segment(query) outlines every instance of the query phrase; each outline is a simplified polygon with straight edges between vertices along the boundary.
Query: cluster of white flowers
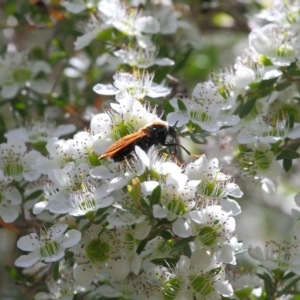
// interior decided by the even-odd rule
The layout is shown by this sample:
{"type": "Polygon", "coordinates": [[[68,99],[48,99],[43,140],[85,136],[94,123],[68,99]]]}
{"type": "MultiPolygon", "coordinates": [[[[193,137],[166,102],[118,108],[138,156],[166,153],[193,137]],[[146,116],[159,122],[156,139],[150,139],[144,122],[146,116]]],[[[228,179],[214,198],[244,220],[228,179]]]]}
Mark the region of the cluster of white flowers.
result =
{"type": "MultiPolygon", "coordinates": [[[[143,148],[132,142],[132,152],[119,162],[103,155],[109,147],[131,134],[157,123],[173,127],[178,126],[183,133],[197,133],[204,136],[216,134],[223,130],[232,137],[237,150],[233,161],[247,177],[259,182],[263,190],[270,194],[276,193],[276,178],[283,169],[277,159],[283,149],[288,149],[289,142],[300,138],[300,124],[294,122],[295,86],[287,99],[281,94],[291,76],[283,69],[290,66],[299,67],[300,4],[275,1],[272,8],[261,14],[272,23],[252,31],[249,36],[249,44],[239,57],[231,70],[212,75],[208,81],[196,85],[190,97],[181,94],[170,100],[171,112],[164,117],[147,103],[147,97],[154,99],[169,96],[173,90],[163,84],[154,83],[154,74],[146,69],[157,65],[162,67],[175,65],[174,61],[166,57],[157,58],[159,52],[153,43],[152,34],[171,34],[187,26],[170,1],[161,1],[156,10],[141,10],[136,7],[147,1],[132,1],[132,7],[120,0],[80,1],[64,1],[66,11],[76,14],[88,9],[94,12],[85,28],[85,34],[75,41],[75,50],[81,50],[88,45],[104,30],[113,30],[123,34],[125,41],[119,49],[111,52],[123,63],[135,68],[132,72],[117,71],[113,77],[113,84],[97,83],[92,90],[99,95],[114,96],[115,100],[106,111],[93,115],[89,128],[67,139],[59,138],[75,131],[75,125],[56,125],[51,121],[31,122],[22,128],[12,130],[4,134],[8,142],[0,144],[0,215],[4,222],[14,222],[22,212],[30,220],[48,222],[36,231],[20,238],[16,244],[20,249],[30,253],[17,258],[15,266],[29,268],[38,264],[59,266],[60,279],[47,278],[48,293],[39,292],[34,299],[72,299],[73,295],[84,292],[95,298],[192,300],[197,299],[219,299],[233,296],[233,288],[225,266],[236,264],[236,255],[244,246],[237,242],[235,217],[242,212],[237,200],[243,193],[230,174],[221,171],[218,158],[209,158],[204,154],[195,159],[191,157],[183,164],[169,152],[160,151],[153,144],[143,148]]],[[[6,98],[13,98],[20,92],[34,91],[45,92],[43,80],[36,82],[36,74],[51,72],[50,67],[44,62],[30,62],[25,53],[14,53],[14,60],[8,52],[0,62],[0,66],[8,71],[5,77],[0,77],[1,94],[6,98]]],[[[251,251],[252,257],[259,260],[266,269],[288,270],[300,275],[299,254],[300,211],[293,210],[295,243],[282,246],[274,242],[267,242],[265,255],[259,247],[251,251]]],[[[295,199],[299,206],[299,193],[295,199]]]]}

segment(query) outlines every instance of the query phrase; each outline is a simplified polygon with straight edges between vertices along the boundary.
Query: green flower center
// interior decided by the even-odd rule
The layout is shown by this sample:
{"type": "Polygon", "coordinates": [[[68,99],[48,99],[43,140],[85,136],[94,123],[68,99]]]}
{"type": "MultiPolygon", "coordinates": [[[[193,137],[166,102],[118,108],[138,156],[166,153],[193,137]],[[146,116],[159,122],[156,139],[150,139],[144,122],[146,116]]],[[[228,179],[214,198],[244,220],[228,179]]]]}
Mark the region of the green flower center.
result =
{"type": "Polygon", "coordinates": [[[218,92],[223,99],[228,99],[229,95],[230,95],[230,91],[226,85],[220,85],[218,88],[218,92]]]}
{"type": "Polygon", "coordinates": [[[254,157],[255,161],[257,167],[264,170],[269,168],[270,166],[270,161],[266,152],[260,150],[256,150],[254,153],[254,157]]]}
{"type": "Polygon", "coordinates": [[[163,299],[166,300],[171,300],[175,299],[177,295],[179,290],[180,290],[180,282],[177,278],[173,278],[169,280],[164,284],[163,288],[163,299]]]}
{"type": "Polygon", "coordinates": [[[15,82],[19,83],[23,83],[27,81],[31,78],[31,71],[27,69],[19,69],[13,72],[13,77],[15,81],[15,82]]]}
{"type": "Polygon", "coordinates": [[[126,121],[122,121],[115,125],[113,129],[113,137],[115,140],[119,140],[119,139],[132,133],[135,132],[135,127],[130,123],[126,121]]]}
{"type": "Polygon", "coordinates": [[[85,250],[88,257],[90,261],[94,263],[97,262],[103,262],[107,261],[109,257],[110,247],[107,243],[100,241],[102,240],[96,239],[94,240],[92,240],[86,248],[85,250]]]}
{"type": "Polygon", "coordinates": [[[60,248],[60,243],[56,241],[49,241],[45,243],[44,246],[39,249],[39,255],[43,258],[44,258],[55,255],[58,251],[60,248]]]}
{"type": "Polygon", "coordinates": [[[194,119],[195,121],[202,122],[206,122],[211,120],[211,116],[206,113],[207,112],[199,111],[190,111],[190,115],[191,119],[194,119]]]}
{"type": "Polygon", "coordinates": [[[199,293],[203,296],[208,296],[213,290],[213,288],[211,284],[208,280],[207,277],[199,275],[200,276],[195,276],[195,277],[191,279],[191,285],[194,290],[198,293],[199,293]]]}
{"type": "Polygon", "coordinates": [[[34,142],[33,145],[35,148],[37,150],[42,153],[46,152],[45,151],[45,149],[47,142],[45,141],[36,141],[38,142],[34,142]]]}
{"type": "Polygon", "coordinates": [[[206,181],[208,182],[204,182],[198,186],[202,194],[206,195],[204,196],[219,197],[222,193],[222,189],[221,189],[219,184],[216,183],[216,181],[206,181]]]}
{"type": "Polygon", "coordinates": [[[203,228],[202,228],[199,233],[199,237],[202,243],[206,246],[212,246],[215,242],[217,238],[217,233],[214,228],[210,227],[211,226],[207,226],[203,228]]]}
{"type": "Polygon", "coordinates": [[[131,252],[135,250],[135,240],[133,236],[131,235],[133,234],[127,233],[126,236],[126,241],[127,249],[130,253],[131,252]]]}
{"type": "Polygon", "coordinates": [[[187,210],[184,202],[180,199],[176,200],[173,200],[167,204],[167,206],[168,210],[177,215],[182,215],[186,214],[187,210]]]}
{"type": "Polygon", "coordinates": [[[95,154],[97,153],[93,152],[91,153],[89,153],[88,156],[88,160],[92,167],[93,166],[99,166],[100,164],[100,162],[98,158],[100,156],[95,154]]]}
{"type": "Polygon", "coordinates": [[[276,48],[276,54],[280,57],[285,57],[293,55],[295,53],[294,49],[290,46],[286,45],[283,44],[276,48]]]}
{"type": "Polygon", "coordinates": [[[7,164],[6,164],[3,171],[5,176],[16,176],[22,174],[24,169],[22,164],[21,164],[17,162],[11,162],[7,164]]]}

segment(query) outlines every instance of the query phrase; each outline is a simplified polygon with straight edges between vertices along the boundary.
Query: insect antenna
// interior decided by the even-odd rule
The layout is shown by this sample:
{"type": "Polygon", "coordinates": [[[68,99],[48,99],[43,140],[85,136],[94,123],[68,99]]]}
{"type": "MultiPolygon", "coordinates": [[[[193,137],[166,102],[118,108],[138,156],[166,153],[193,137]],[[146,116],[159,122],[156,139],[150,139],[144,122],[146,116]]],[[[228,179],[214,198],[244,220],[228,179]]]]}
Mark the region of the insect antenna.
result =
{"type": "Polygon", "coordinates": [[[192,155],[191,154],[185,147],[178,143],[168,143],[166,144],[161,144],[164,146],[169,146],[167,147],[172,146],[180,146],[184,151],[185,149],[185,151],[188,155],[192,155]]]}

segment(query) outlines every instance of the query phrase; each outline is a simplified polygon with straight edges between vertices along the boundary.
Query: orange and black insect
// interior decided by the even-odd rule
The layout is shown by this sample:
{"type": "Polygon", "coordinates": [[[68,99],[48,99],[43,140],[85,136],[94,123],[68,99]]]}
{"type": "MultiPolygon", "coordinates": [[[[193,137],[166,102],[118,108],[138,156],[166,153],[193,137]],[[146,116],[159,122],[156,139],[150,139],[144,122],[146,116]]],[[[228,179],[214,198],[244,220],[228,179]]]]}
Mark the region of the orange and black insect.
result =
{"type": "Polygon", "coordinates": [[[143,127],[136,132],[125,136],[113,144],[107,149],[105,153],[100,156],[99,159],[110,158],[117,162],[124,160],[124,158],[131,158],[135,148],[135,146],[139,146],[143,151],[148,151],[151,146],[160,144],[167,147],[178,146],[182,147],[190,156],[190,152],[177,142],[177,132],[175,128],[169,124],[165,122],[161,121],[157,121],[147,125],[143,127]],[[167,137],[170,136],[175,139],[176,143],[167,143],[167,137]]]}

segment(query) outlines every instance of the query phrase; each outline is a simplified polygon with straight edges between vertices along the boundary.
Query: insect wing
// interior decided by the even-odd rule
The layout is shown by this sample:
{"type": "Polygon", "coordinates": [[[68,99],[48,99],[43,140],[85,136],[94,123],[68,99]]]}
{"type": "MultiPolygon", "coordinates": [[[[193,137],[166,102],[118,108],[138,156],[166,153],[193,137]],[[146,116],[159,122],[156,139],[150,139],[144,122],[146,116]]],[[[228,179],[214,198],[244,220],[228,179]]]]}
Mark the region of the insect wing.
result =
{"type": "Polygon", "coordinates": [[[109,157],[112,158],[120,151],[124,149],[133,145],[137,140],[138,139],[147,136],[146,132],[137,131],[139,132],[135,132],[124,137],[117,141],[108,148],[104,154],[100,156],[100,160],[101,159],[109,157]]]}

